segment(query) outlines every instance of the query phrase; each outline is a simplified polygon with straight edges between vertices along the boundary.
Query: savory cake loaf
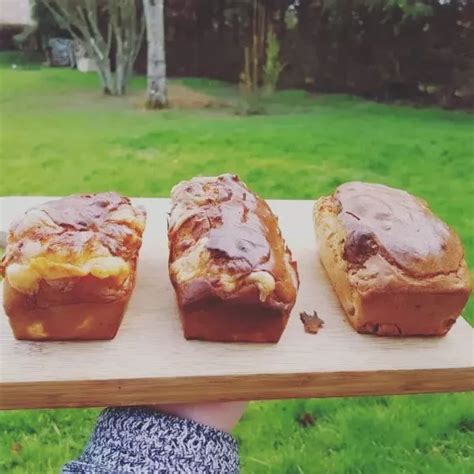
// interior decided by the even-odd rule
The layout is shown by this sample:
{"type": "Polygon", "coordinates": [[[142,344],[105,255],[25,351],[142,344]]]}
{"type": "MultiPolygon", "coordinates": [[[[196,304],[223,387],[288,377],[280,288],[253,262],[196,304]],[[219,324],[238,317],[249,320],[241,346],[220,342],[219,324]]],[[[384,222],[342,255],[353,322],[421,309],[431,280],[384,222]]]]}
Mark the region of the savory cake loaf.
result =
{"type": "Polygon", "coordinates": [[[16,338],[34,340],[108,339],[114,338],[119,327],[128,301],[134,286],[137,260],[146,218],[144,210],[132,206],[129,199],[114,193],[76,195],[48,202],[29,210],[10,226],[6,251],[0,269],[4,277],[4,307],[16,338]]]}
{"type": "Polygon", "coordinates": [[[179,183],[171,190],[172,206],[168,225],[169,248],[169,271],[171,280],[176,292],[184,334],[187,339],[199,339],[213,341],[277,342],[282,334],[295,301],[299,284],[296,264],[281,235],[276,218],[265,201],[254,195],[236,176],[224,175],[217,177],[202,177],[179,183]]]}
{"type": "Polygon", "coordinates": [[[445,335],[461,312],[468,299],[471,289],[470,277],[464,258],[463,248],[459,238],[449,227],[432,213],[425,202],[403,191],[381,185],[356,182],[340,185],[333,195],[319,199],[315,204],[314,213],[315,227],[319,242],[321,259],[350,322],[358,332],[389,336],[445,335]]]}

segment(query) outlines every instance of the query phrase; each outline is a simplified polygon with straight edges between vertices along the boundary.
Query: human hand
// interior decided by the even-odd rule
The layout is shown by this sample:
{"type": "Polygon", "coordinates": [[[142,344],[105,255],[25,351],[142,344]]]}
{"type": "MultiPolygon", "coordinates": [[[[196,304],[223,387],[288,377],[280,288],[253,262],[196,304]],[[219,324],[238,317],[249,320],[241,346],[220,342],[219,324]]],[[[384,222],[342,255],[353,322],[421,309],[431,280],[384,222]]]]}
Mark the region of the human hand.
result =
{"type": "Polygon", "coordinates": [[[245,410],[247,402],[223,402],[219,403],[183,404],[172,404],[154,405],[151,408],[160,412],[192,420],[199,423],[207,425],[226,432],[230,432],[237,423],[245,410]]]}

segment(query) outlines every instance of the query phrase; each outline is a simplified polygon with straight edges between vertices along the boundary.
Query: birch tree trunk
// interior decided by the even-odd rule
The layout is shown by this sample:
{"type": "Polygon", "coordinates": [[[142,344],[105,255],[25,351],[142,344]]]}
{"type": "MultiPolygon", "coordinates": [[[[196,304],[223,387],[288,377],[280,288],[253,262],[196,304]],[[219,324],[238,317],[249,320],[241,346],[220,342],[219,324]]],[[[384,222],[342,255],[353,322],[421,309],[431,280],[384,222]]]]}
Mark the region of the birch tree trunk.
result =
{"type": "Polygon", "coordinates": [[[152,108],[161,108],[167,105],[166,67],[165,56],[164,12],[164,0],[143,0],[146,22],[148,51],[147,66],[147,107],[152,108]]]}

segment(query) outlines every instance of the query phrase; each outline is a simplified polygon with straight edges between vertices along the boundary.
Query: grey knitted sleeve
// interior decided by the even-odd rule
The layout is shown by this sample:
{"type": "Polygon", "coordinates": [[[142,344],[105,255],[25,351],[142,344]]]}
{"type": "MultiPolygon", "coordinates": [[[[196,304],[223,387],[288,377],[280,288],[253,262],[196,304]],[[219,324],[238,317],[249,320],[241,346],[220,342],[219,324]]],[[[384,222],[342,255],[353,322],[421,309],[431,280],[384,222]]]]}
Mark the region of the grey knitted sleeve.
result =
{"type": "Polygon", "coordinates": [[[184,419],[141,408],[110,408],[103,411],[99,417],[94,431],[83,453],[78,459],[63,466],[63,474],[99,474],[138,473],[142,474],[189,473],[195,474],[206,473],[233,474],[239,472],[239,460],[236,442],[231,435],[213,428],[184,419]]]}

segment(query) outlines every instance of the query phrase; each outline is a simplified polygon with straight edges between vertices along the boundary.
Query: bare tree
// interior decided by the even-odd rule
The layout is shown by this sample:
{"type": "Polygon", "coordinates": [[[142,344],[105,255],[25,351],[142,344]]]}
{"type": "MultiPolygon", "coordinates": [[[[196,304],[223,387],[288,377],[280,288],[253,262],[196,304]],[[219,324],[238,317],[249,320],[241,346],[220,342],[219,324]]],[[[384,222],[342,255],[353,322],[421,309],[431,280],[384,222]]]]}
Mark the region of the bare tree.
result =
{"type": "Polygon", "coordinates": [[[161,108],[166,106],[167,102],[166,70],[165,49],[164,18],[164,0],[143,0],[147,30],[148,57],[147,64],[147,106],[150,108],[161,108]]]}
{"type": "Polygon", "coordinates": [[[96,61],[100,78],[104,93],[112,95],[121,95],[125,93],[128,82],[133,71],[133,66],[143,40],[145,24],[139,0],[40,0],[52,13],[60,25],[68,30],[72,36],[82,44],[88,55],[96,61]],[[112,70],[111,53],[113,45],[115,50],[115,71],[112,70]]]}

